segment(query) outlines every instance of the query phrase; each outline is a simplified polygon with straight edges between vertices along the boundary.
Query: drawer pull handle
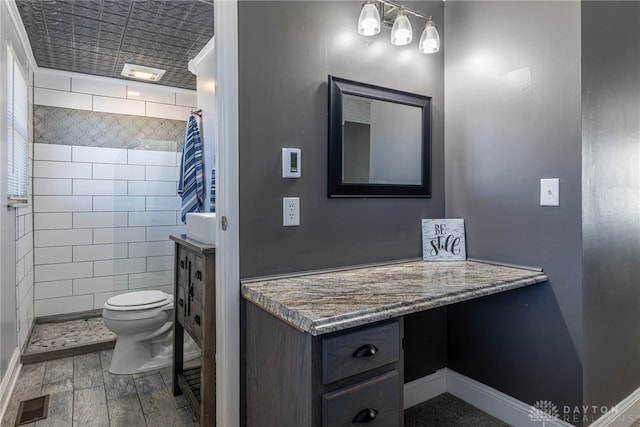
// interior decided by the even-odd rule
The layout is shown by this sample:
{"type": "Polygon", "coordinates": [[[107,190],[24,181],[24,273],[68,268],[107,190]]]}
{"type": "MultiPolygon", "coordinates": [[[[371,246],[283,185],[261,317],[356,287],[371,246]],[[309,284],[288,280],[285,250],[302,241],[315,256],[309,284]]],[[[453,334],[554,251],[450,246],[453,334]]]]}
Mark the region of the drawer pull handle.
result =
{"type": "Polygon", "coordinates": [[[372,408],[366,408],[358,413],[352,420],[352,424],[362,424],[367,423],[374,420],[376,417],[378,413],[378,411],[372,408]]]}
{"type": "Polygon", "coordinates": [[[195,276],[197,280],[201,280],[202,279],[202,275],[201,271],[196,271],[196,275],[195,276]]]}
{"type": "Polygon", "coordinates": [[[185,268],[185,262],[184,260],[180,260],[180,268],[183,269],[185,268]]]}
{"type": "Polygon", "coordinates": [[[201,321],[201,319],[199,315],[195,315],[194,320],[197,325],[200,325],[201,321]]]}
{"type": "Polygon", "coordinates": [[[180,307],[181,305],[181,308],[184,304],[184,300],[181,298],[179,298],[178,303],[180,307]]]}
{"type": "Polygon", "coordinates": [[[353,357],[356,358],[361,358],[374,356],[378,351],[378,348],[371,344],[367,344],[360,347],[353,353],[353,357]]]}

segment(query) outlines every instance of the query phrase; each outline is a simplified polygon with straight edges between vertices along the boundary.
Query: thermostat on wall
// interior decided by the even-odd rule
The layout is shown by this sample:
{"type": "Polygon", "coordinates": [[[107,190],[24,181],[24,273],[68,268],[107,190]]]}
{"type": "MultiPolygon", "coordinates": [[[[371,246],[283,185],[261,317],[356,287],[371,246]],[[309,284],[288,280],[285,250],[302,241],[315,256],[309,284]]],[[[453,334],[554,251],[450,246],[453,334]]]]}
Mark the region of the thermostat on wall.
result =
{"type": "Polygon", "coordinates": [[[301,177],[301,149],[293,148],[282,148],[282,178],[297,178],[301,177]]]}

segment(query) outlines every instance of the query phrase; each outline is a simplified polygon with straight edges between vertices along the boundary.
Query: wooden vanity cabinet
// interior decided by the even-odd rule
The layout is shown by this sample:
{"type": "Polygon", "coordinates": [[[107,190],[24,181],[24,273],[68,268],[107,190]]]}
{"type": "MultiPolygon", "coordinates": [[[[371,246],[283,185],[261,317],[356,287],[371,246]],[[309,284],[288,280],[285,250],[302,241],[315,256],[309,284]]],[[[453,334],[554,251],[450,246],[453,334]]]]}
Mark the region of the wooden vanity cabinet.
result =
{"type": "Polygon", "coordinates": [[[402,318],[395,319],[324,335],[316,336],[301,331],[245,300],[245,389],[244,404],[246,416],[245,426],[278,427],[286,426],[307,427],[335,427],[361,425],[369,427],[403,427],[403,389],[402,318]]]}
{"type": "Polygon", "coordinates": [[[215,247],[182,237],[170,236],[175,243],[174,282],[174,336],[173,359],[173,395],[183,394],[194,412],[199,418],[201,426],[215,427],[215,339],[215,247]],[[188,362],[189,369],[184,366],[184,333],[189,334],[201,350],[201,360],[188,362]]]}

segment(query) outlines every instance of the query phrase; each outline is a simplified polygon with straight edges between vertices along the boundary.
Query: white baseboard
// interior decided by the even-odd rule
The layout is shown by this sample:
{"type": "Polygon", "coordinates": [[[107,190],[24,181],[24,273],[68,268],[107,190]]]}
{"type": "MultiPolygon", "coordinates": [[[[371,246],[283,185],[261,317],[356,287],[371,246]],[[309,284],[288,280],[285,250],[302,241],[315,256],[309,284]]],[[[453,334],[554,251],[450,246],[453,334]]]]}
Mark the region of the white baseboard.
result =
{"type": "Polygon", "coordinates": [[[591,424],[590,427],[628,427],[640,418],[640,388],[638,388],[628,396],[616,405],[610,410],[591,424]]]}
{"type": "MultiPolygon", "coordinates": [[[[443,368],[435,373],[406,384],[404,388],[404,405],[405,409],[430,399],[442,393],[447,392],[485,412],[511,425],[518,426],[543,426],[542,420],[535,420],[531,418],[531,406],[477,381],[449,369],[443,368]]],[[[568,423],[556,418],[556,419],[543,422],[545,427],[574,427],[568,423]]]]}
{"type": "Polygon", "coordinates": [[[430,375],[426,376],[405,384],[404,387],[404,409],[409,408],[446,392],[446,369],[441,369],[430,375]]]}
{"type": "Polygon", "coordinates": [[[19,348],[16,348],[11,358],[5,375],[0,384],[0,420],[4,419],[4,415],[7,408],[19,374],[22,365],[19,363],[20,357],[20,353],[19,348]]]}

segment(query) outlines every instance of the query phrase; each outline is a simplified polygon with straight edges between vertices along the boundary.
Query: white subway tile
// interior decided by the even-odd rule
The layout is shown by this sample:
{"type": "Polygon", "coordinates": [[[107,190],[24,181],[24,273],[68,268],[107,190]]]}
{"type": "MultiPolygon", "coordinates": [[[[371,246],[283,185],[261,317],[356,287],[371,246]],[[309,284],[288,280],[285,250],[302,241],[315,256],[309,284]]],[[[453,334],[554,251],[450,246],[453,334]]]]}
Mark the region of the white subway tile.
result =
{"type": "Polygon", "coordinates": [[[34,283],[34,296],[35,300],[40,300],[44,299],[61,297],[68,296],[72,295],[72,280],[62,280],[60,281],[38,282],[34,283]]]}
{"type": "Polygon", "coordinates": [[[34,196],[33,199],[35,211],[43,213],[48,212],[67,212],[92,211],[92,196],[34,196]]]}
{"type": "Polygon", "coordinates": [[[40,88],[60,90],[63,91],[71,91],[71,81],[70,77],[64,76],[57,74],[44,71],[38,71],[34,73],[34,87],[40,88]]]}
{"type": "Polygon", "coordinates": [[[123,293],[119,291],[115,292],[105,292],[97,293],[93,294],[94,300],[94,309],[101,309],[105,306],[104,305],[108,300],[108,299],[121,293],[123,293]]]}
{"type": "Polygon", "coordinates": [[[132,165],[123,165],[101,164],[93,164],[93,179],[107,179],[130,180],[143,180],[145,177],[145,173],[144,166],[132,165]]]}
{"type": "Polygon", "coordinates": [[[170,295],[174,295],[174,288],[172,284],[171,285],[157,286],[153,288],[156,290],[162,291],[170,295]]]}
{"type": "Polygon", "coordinates": [[[34,252],[35,262],[36,265],[54,264],[65,263],[69,263],[73,261],[72,256],[72,246],[56,246],[54,247],[35,248],[34,252]]]}
{"type": "Polygon", "coordinates": [[[99,112],[140,116],[145,116],[145,102],[141,101],[113,98],[98,96],[93,96],[93,110],[99,112]]]}
{"type": "Polygon", "coordinates": [[[77,263],[66,263],[43,265],[39,265],[35,266],[35,277],[37,282],[52,281],[58,280],[79,278],[88,277],[92,277],[94,268],[93,262],[81,262],[77,263]]]}
{"type": "Polygon", "coordinates": [[[118,275],[116,276],[107,276],[73,280],[73,295],[90,294],[104,292],[110,292],[126,290],[128,289],[128,275],[118,275]]]}
{"type": "Polygon", "coordinates": [[[33,159],[36,160],[61,161],[71,161],[71,146],[69,145],[49,144],[35,143],[33,144],[34,150],[33,159]]]}
{"type": "Polygon", "coordinates": [[[109,212],[116,211],[145,211],[145,200],[144,196],[93,196],[93,211],[105,211],[109,212]]]}
{"type": "Polygon", "coordinates": [[[119,244],[105,244],[91,245],[73,246],[73,262],[99,260],[106,260],[126,258],[128,255],[128,250],[126,242],[119,244]]]}
{"type": "Polygon", "coordinates": [[[93,230],[93,236],[94,244],[121,243],[145,241],[145,227],[125,227],[123,228],[99,228],[93,230]]]}
{"type": "Polygon", "coordinates": [[[15,271],[16,269],[16,283],[19,283],[25,276],[26,271],[25,268],[25,260],[24,258],[17,261],[16,264],[15,271]]]}
{"type": "Polygon", "coordinates": [[[169,104],[175,104],[175,92],[170,90],[164,90],[160,88],[148,87],[144,87],[136,85],[127,85],[127,98],[131,99],[169,104]]]}
{"type": "Polygon", "coordinates": [[[149,242],[133,243],[129,243],[129,256],[132,257],[159,256],[162,255],[173,255],[174,249],[174,242],[170,240],[165,241],[149,242]]]}
{"type": "Polygon", "coordinates": [[[92,111],[92,97],[91,95],[68,92],[63,91],[39,88],[34,88],[34,104],[37,105],[57,107],[92,111]]]}
{"type": "Polygon", "coordinates": [[[176,105],[191,107],[195,108],[197,105],[197,96],[195,91],[190,93],[176,92],[176,105]]]}
{"type": "Polygon", "coordinates": [[[134,196],[134,195],[151,196],[171,196],[177,194],[177,183],[174,181],[128,181],[128,194],[134,196]]]}
{"type": "Polygon", "coordinates": [[[126,258],[128,259],[123,259],[99,261],[94,261],[94,276],[105,276],[121,274],[138,273],[146,271],[146,258],[126,258]]]}
{"type": "Polygon", "coordinates": [[[186,121],[188,118],[191,110],[192,109],[188,107],[147,102],[146,105],[146,116],[151,117],[175,120],[182,120],[186,121]]]}
{"type": "Polygon", "coordinates": [[[17,260],[24,258],[33,248],[33,242],[32,235],[26,235],[16,240],[16,256],[17,260]]]}
{"type": "Polygon", "coordinates": [[[40,230],[34,232],[34,237],[35,247],[67,246],[74,245],[83,245],[92,244],[93,234],[91,229],[70,229],[68,230],[40,230]]]}
{"type": "Polygon", "coordinates": [[[33,230],[33,214],[30,213],[30,214],[25,215],[25,234],[28,234],[32,232],[33,230]]]}
{"type": "Polygon", "coordinates": [[[179,168],[182,162],[182,150],[179,150],[181,151],[175,153],[175,159],[176,157],[175,164],[179,168]]]}
{"type": "Polygon", "coordinates": [[[177,211],[181,209],[181,198],[177,195],[173,196],[146,196],[146,211],[163,211],[172,210],[177,211]]]}
{"type": "Polygon", "coordinates": [[[33,288],[32,282],[30,282],[25,277],[18,285],[16,291],[16,295],[18,306],[22,306],[26,303],[25,298],[26,300],[27,295],[31,294],[31,300],[33,300],[32,292],[33,288]]]}
{"type": "Polygon", "coordinates": [[[174,257],[170,255],[168,256],[155,256],[147,258],[147,272],[161,271],[168,270],[172,270],[173,267],[174,257]]]}
{"type": "Polygon", "coordinates": [[[169,211],[167,212],[159,211],[153,212],[129,212],[129,226],[153,226],[176,225],[176,220],[175,211],[169,211]]]}
{"type": "Polygon", "coordinates": [[[19,216],[17,217],[16,218],[17,232],[16,236],[20,237],[24,236],[25,224],[25,220],[24,216],[19,216]]]}
{"type": "Polygon", "coordinates": [[[33,195],[72,195],[72,179],[48,178],[33,178],[33,195]]]}
{"type": "Polygon", "coordinates": [[[34,226],[36,230],[57,229],[63,229],[72,228],[72,214],[68,212],[63,213],[38,213],[34,214],[34,226]]]}
{"type": "Polygon", "coordinates": [[[146,166],[146,174],[145,179],[148,181],[170,181],[177,182],[179,179],[179,167],[155,166],[146,166]]]}
{"type": "Polygon", "coordinates": [[[73,179],[73,195],[127,195],[127,181],[107,180],[85,180],[73,179]]]}
{"type": "Polygon", "coordinates": [[[167,151],[132,150],[128,150],[128,163],[138,165],[174,166],[177,166],[175,152],[167,151]]]}
{"type": "Polygon", "coordinates": [[[165,270],[167,271],[152,272],[148,272],[136,274],[129,274],[129,289],[151,288],[156,289],[161,286],[171,285],[173,282],[173,270],[165,270]]]}
{"type": "Polygon", "coordinates": [[[126,98],[126,84],[124,81],[120,82],[114,79],[113,82],[100,81],[73,77],[71,83],[71,91],[78,93],[83,93],[111,97],[126,98]]]}
{"type": "Polygon", "coordinates": [[[34,161],[33,176],[39,178],[83,178],[90,179],[92,176],[92,169],[90,163],[79,163],[50,161],[34,161]]]}
{"type": "Polygon", "coordinates": [[[77,162],[103,163],[118,164],[127,164],[127,149],[97,147],[73,146],[72,151],[72,161],[77,162]]]}
{"type": "Polygon", "coordinates": [[[88,212],[86,213],[73,213],[73,228],[93,228],[116,227],[127,227],[127,218],[128,216],[127,212],[88,212]]]}
{"type": "Polygon", "coordinates": [[[147,227],[147,241],[160,241],[169,239],[169,235],[174,235],[178,236],[186,233],[186,226],[181,225],[179,226],[161,226],[147,227]]]}
{"type": "Polygon", "coordinates": [[[93,295],[81,295],[79,296],[74,296],[39,300],[34,302],[35,316],[39,317],[91,310],[93,309],[93,295]]]}

